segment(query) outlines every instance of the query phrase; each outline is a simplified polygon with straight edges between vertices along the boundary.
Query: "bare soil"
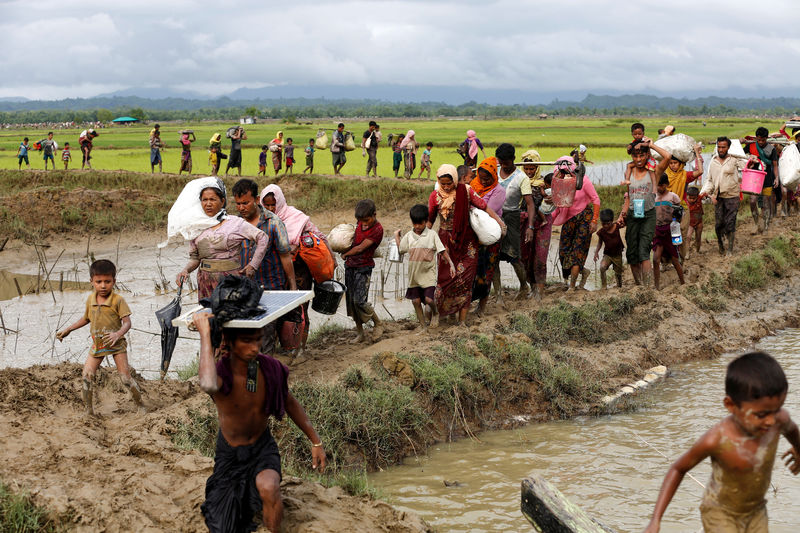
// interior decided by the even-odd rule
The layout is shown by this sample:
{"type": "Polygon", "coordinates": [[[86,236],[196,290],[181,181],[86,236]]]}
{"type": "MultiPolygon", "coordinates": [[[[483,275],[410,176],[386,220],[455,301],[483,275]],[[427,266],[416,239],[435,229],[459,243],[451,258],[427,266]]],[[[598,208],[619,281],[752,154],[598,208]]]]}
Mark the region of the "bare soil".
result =
{"type": "MultiPolygon", "coordinates": [[[[214,460],[176,448],[170,438],[177,420],[188,420],[188,412],[206,405],[209,398],[190,382],[141,381],[148,413],[138,415],[115,375],[101,371],[97,403],[98,419],[85,418],[80,398],[80,365],[64,364],[0,370],[0,470],[5,481],[32,491],[35,500],[78,531],[203,531],[204,526],[200,512],[205,481],[211,472],[214,460]]],[[[800,277],[797,272],[770,282],[766,288],[746,293],[731,289],[724,312],[710,312],[699,308],[687,294],[688,286],[679,286],[674,270],[662,274],[664,288],[630,318],[653,317],[656,325],[644,333],[601,345],[571,341],[562,347],[582,359],[590,375],[603,377],[603,388],[610,391],[642,375],[643,370],[660,363],[669,366],[688,360],[714,357],[723,351],[741,348],[780,328],[798,324],[800,277]]],[[[428,527],[419,517],[395,510],[385,503],[347,496],[342,490],[288,477],[282,482],[286,509],[285,532],[377,531],[400,532],[429,531],[428,527]]],[[[388,324],[382,337],[363,344],[350,344],[356,334],[351,330],[329,335],[311,347],[306,361],[292,366],[292,381],[334,381],[351,365],[368,366],[374,355],[383,352],[432,353],[435,347],[465,333],[445,323],[429,335],[415,335],[413,321],[403,320],[388,324]]],[[[541,301],[515,301],[508,291],[504,307],[495,304],[483,318],[473,320],[469,332],[502,337],[513,313],[526,313],[565,300],[575,305],[613,295],[641,291],[626,274],[624,288],[606,291],[580,291],[567,294],[553,287],[541,301]]],[[[800,217],[778,219],[767,235],[750,236],[752,221],[740,226],[737,253],[731,258],[718,255],[715,243],[704,243],[704,251],[688,260],[687,283],[704,284],[712,272],[727,273],[736,257],[762,247],[775,235],[793,236],[800,228],[800,217]]],[[[548,411],[533,390],[525,401],[502,406],[489,418],[474,422],[474,430],[513,426],[515,414],[533,420],[546,418],[548,411]]],[[[91,244],[99,251],[155,238],[149,233],[102,237],[91,244]]],[[[10,242],[2,256],[10,267],[34,264],[20,243],[10,242]]],[[[381,219],[387,232],[407,225],[406,214],[393,211],[381,219]]],[[[59,240],[60,247],[86,250],[85,234],[59,240]]],[[[352,218],[352,213],[341,211],[318,223],[323,229],[352,218]]]]}

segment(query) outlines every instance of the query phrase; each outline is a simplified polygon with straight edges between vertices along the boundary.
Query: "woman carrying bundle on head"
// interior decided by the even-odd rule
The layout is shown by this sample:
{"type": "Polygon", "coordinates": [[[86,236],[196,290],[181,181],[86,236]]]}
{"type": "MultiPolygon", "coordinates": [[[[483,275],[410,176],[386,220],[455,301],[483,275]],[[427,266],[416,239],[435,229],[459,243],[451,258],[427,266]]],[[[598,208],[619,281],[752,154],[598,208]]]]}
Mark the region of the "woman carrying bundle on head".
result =
{"type": "Polygon", "coordinates": [[[438,190],[432,192],[429,198],[429,212],[428,227],[431,228],[439,215],[440,219],[439,236],[455,266],[456,276],[450,276],[450,265],[444,262],[444,254],[440,255],[435,299],[440,316],[449,316],[457,313],[459,326],[466,328],[466,316],[471,302],[472,290],[477,268],[479,243],[476,235],[470,224],[470,207],[484,210],[503,227],[502,220],[487,206],[486,201],[479,196],[467,185],[458,183],[458,174],[455,166],[448,164],[442,164],[437,171],[438,190]]]}
{"type": "MultiPolygon", "coordinates": [[[[596,230],[600,209],[600,199],[588,178],[584,176],[582,180],[582,187],[576,190],[572,205],[568,207],[558,207],[553,214],[553,226],[562,226],[559,244],[559,257],[566,286],[566,291],[575,290],[577,277],[581,273],[580,288],[583,288],[589,273],[584,267],[591,243],[592,235],[596,230]]],[[[577,176],[578,166],[572,157],[564,156],[558,159],[554,170],[553,181],[577,176]]]]}

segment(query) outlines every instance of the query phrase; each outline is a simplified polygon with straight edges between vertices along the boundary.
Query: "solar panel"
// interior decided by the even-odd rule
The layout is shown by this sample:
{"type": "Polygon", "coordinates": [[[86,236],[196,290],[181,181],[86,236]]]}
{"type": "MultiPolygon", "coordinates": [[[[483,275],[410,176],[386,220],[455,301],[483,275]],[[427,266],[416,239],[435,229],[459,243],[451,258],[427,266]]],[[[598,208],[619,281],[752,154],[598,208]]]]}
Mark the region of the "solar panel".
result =
{"type": "MultiPolygon", "coordinates": [[[[265,310],[259,315],[245,319],[236,319],[224,323],[222,327],[245,328],[260,328],[277,319],[298,306],[313,299],[314,291],[264,291],[259,302],[259,307],[265,310]]],[[[192,314],[205,309],[201,306],[197,305],[172,321],[172,325],[178,327],[188,327],[192,322],[192,314]]],[[[209,308],[204,308],[209,312],[209,308]]]]}

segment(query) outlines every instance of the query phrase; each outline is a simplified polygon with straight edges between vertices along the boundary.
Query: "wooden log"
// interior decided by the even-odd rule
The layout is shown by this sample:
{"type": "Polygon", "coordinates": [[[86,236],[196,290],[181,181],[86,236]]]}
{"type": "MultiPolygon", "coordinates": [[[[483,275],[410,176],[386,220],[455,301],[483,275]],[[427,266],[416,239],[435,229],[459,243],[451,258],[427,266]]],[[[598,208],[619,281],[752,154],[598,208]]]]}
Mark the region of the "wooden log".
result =
{"type": "Polygon", "coordinates": [[[523,514],[533,526],[535,530],[541,533],[614,533],[612,529],[605,526],[585,513],[582,509],[570,501],[557,489],[552,484],[537,476],[532,475],[522,480],[521,487],[521,510],[523,514]]]}

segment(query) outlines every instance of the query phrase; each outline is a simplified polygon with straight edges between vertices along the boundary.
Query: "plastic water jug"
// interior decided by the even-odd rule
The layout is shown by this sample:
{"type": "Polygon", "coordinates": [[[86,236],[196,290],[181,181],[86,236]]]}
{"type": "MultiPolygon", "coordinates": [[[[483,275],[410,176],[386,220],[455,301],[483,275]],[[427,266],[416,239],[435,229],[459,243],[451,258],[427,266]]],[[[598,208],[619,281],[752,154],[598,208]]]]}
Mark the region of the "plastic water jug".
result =
{"type": "Polygon", "coordinates": [[[680,222],[674,219],[673,220],[670,225],[671,239],[673,245],[677,246],[682,244],[682,236],[681,231],[680,222]]]}

